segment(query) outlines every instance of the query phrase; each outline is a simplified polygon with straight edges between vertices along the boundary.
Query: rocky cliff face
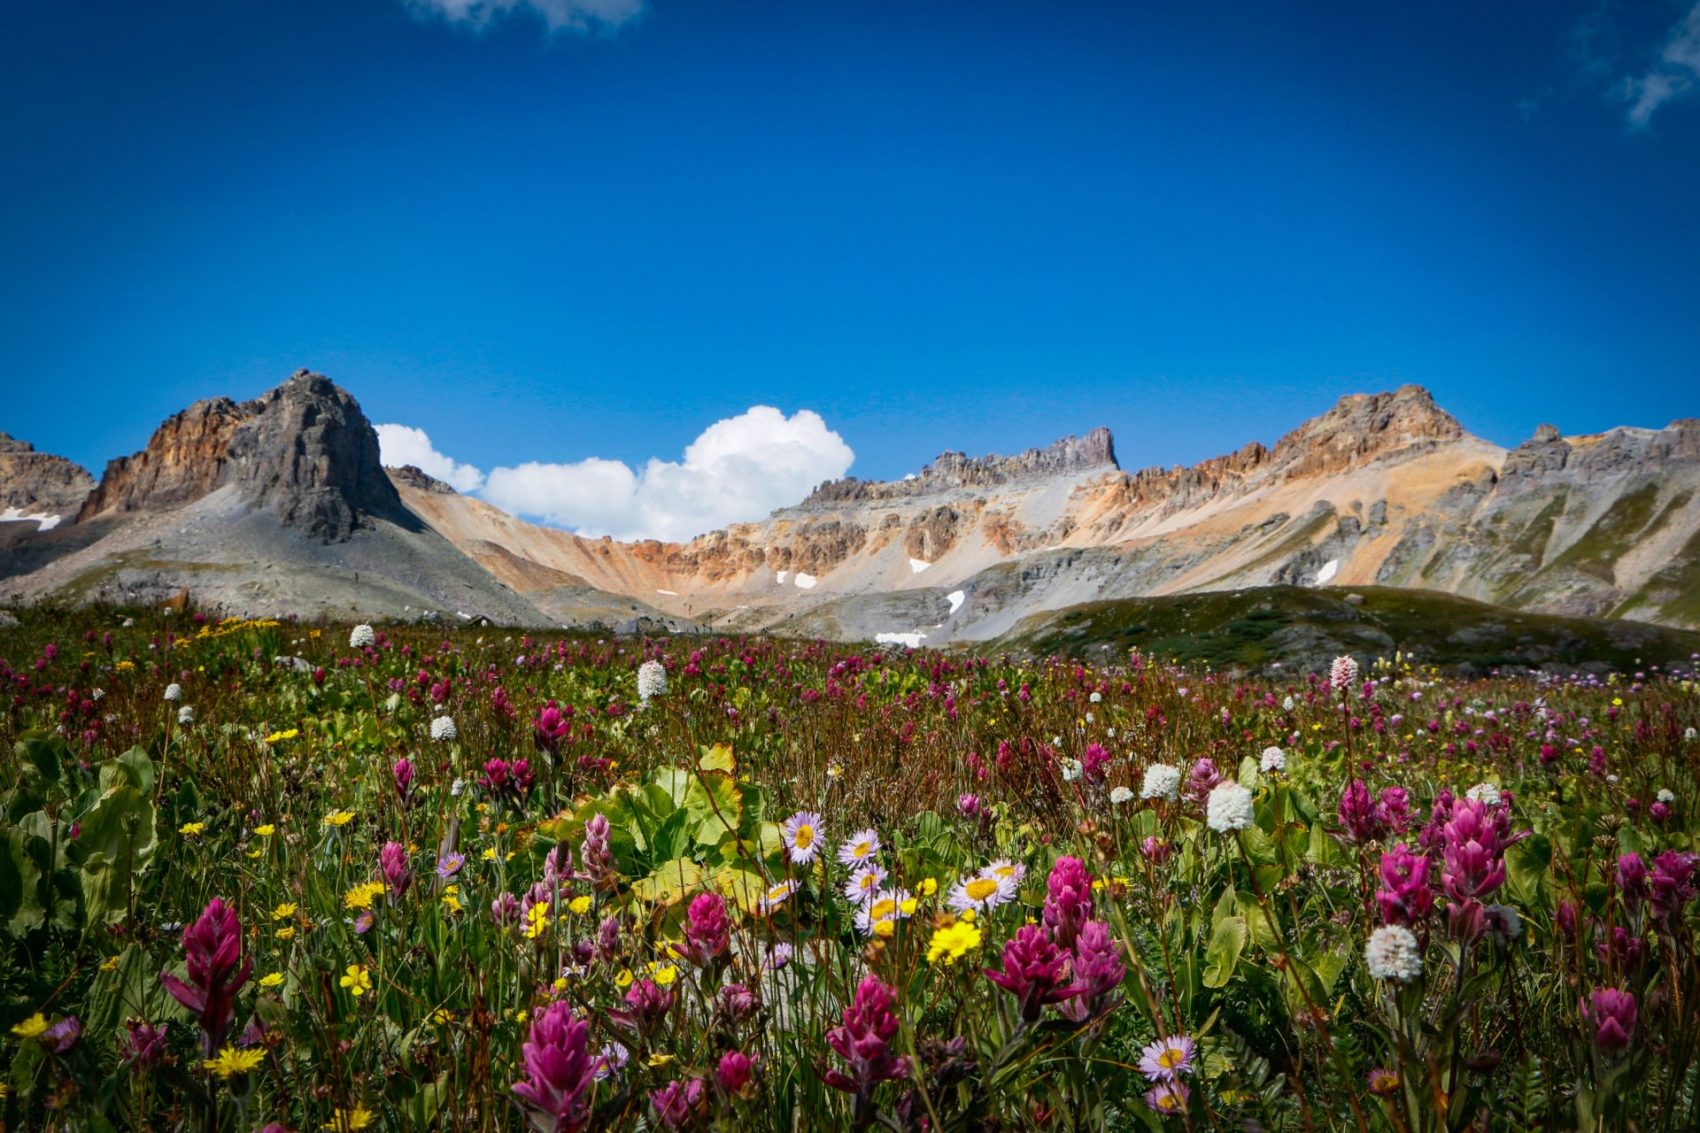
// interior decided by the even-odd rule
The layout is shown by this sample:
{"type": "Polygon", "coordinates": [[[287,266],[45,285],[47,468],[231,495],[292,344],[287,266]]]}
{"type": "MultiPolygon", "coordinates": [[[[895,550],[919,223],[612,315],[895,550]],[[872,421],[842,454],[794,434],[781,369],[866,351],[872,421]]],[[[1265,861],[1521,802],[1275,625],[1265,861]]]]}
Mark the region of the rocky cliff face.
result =
{"type": "Polygon", "coordinates": [[[62,457],[36,451],[32,445],[0,432],[0,510],[14,509],[27,515],[62,516],[74,515],[94,485],[94,480],[86,470],[62,457]]]}
{"type": "Polygon", "coordinates": [[[244,503],[274,513],[285,525],[325,542],[345,541],[366,514],[405,520],[399,495],[379,464],[377,435],[351,395],[322,376],[303,370],[257,400],[239,404],[225,397],[202,401],[164,421],[141,452],[110,461],[99,485],[83,505],[78,518],[172,507],[197,499],[225,485],[233,485],[244,503]]]}
{"type": "Polygon", "coordinates": [[[851,477],[823,484],[798,507],[804,511],[852,503],[911,499],[956,489],[988,489],[1012,483],[1053,478],[1100,470],[1113,472],[1117,467],[1111,431],[1099,426],[1082,437],[1069,436],[1045,448],[1031,449],[1013,457],[989,456],[971,458],[960,452],[946,451],[914,477],[894,482],[866,481],[851,477]]]}

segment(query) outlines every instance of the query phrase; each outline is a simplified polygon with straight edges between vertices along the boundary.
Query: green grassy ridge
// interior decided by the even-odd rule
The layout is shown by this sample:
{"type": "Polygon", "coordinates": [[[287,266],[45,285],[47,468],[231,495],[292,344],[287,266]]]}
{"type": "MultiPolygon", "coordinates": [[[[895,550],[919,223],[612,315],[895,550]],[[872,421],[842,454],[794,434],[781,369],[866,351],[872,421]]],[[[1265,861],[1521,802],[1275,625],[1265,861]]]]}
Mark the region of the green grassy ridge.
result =
{"type": "Polygon", "coordinates": [[[1150,656],[1223,667],[1261,667],[1275,663],[1314,664],[1331,653],[1346,652],[1372,656],[1404,651],[1427,663],[1453,668],[1602,665],[1623,671],[1684,658],[1700,650],[1700,632],[1621,620],[1553,615],[1514,610],[1440,592],[1382,587],[1312,589],[1276,586],[1180,595],[1100,601],[1030,616],[991,647],[1043,654],[1098,655],[1136,648],[1150,656]]]}

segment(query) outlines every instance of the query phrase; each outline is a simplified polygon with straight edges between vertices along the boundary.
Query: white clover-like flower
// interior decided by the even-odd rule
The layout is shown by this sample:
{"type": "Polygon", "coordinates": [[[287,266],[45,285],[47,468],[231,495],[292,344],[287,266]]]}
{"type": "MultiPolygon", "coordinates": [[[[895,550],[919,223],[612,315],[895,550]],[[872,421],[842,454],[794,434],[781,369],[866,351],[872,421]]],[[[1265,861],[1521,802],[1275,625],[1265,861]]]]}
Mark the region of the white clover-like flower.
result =
{"type": "Polygon", "coordinates": [[[1289,712],[1293,711],[1296,702],[1293,696],[1289,694],[1285,696],[1282,702],[1283,710],[1289,712]]]}
{"type": "Polygon", "coordinates": [[[1691,726],[1684,730],[1684,741],[1692,743],[1700,738],[1700,731],[1691,726]]]}
{"type": "Polygon", "coordinates": [[[1330,668],[1330,685],[1336,689],[1344,689],[1355,683],[1358,677],[1359,669],[1357,661],[1349,655],[1343,655],[1334,659],[1330,668]]]}
{"type": "Polygon", "coordinates": [[[1272,745],[1265,748],[1261,754],[1260,761],[1260,768],[1264,773],[1285,771],[1285,753],[1280,747],[1272,745]]]}
{"type": "Polygon", "coordinates": [[[668,692],[668,682],[666,670],[660,661],[650,660],[645,662],[638,668],[636,681],[638,697],[646,704],[652,697],[664,695],[668,692]]]}
{"type": "Polygon", "coordinates": [[[1374,930],[1365,946],[1365,961],[1370,974],[1375,980],[1390,980],[1401,983],[1408,983],[1422,974],[1422,960],[1416,937],[1409,929],[1398,925],[1387,925],[1374,930]]]}
{"type": "Polygon", "coordinates": [[[1656,801],[1669,805],[1676,801],[1676,796],[1674,792],[1667,788],[1661,788],[1656,795],[1656,801]]]}
{"type": "Polygon", "coordinates": [[[452,718],[445,715],[433,719],[430,724],[430,735],[432,740],[438,742],[446,742],[455,740],[458,735],[457,728],[452,718]]]}
{"type": "Polygon", "coordinates": [[[451,784],[451,796],[455,797],[459,797],[465,792],[466,782],[463,778],[456,777],[451,784]]]}
{"type": "Polygon", "coordinates": [[[184,705],[179,708],[177,714],[177,722],[181,725],[185,725],[193,723],[195,718],[195,713],[192,706],[184,705]]]}
{"type": "Polygon", "coordinates": [[[168,702],[175,702],[180,700],[182,696],[182,689],[179,683],[173,682],[168,685],[163,694],[163,699],[168,702]]]}
{"type": "Polygon", "coordinates": [[[1101,693],[1094,691],[1089,696],[1089,702],[1093,704],[1097,704],[1101,702],[1102,698],[1101,693]]]}
{"type": "Polygon", "coordinates": [[[1483,803],[1490,806],[1498,806],[1501,802],[1501,794],[1500,789],[1495,783],[1483,782],[1477,784],[1466,791],[1466,797],[1472,801],[1483,803]]]}
{"type": "Polygon", "coordinates": [[[1122,805],[1131,801],[1134,797],[1134,792],[1128,787],[1119,785],[1111,789],[1109,796],[1111,803],[1115,805],[1122,805]]]}
{"type": "Polygon", "coordinates": [[[1144,799],[1159,799],[1171,802],[1177,799],[1182,776],[1180,770],[1174,766],[1163,764],[1153,764],[1145,770],[1140,797],[1144,799]]]}
{"type": "Polygon", "coordinates": [[[1065,758],[1060,761],[1062,770],[1062,777],[1065,782],[1072,782],[1078,780],[1082,774],[1082,766],[1079,760],[1069,758],[1065,758]]]}
{"type": "Polygon", "coordinates": [[[375,634],[372,625],[362,623],[352,628],[349,639],[349,647],[356,649],[364,649],[375,644],[375,634]]]}
{"type": "Polygon", "coordinates": [[[1212,790],[1207,800],[1206,811],[1207,825],[1216,832],[1225,833],[1250,827],[1254,818],[1254,811],[1251,791],[1237,782],[1230,780],[1219,784],[1212,790]]]}

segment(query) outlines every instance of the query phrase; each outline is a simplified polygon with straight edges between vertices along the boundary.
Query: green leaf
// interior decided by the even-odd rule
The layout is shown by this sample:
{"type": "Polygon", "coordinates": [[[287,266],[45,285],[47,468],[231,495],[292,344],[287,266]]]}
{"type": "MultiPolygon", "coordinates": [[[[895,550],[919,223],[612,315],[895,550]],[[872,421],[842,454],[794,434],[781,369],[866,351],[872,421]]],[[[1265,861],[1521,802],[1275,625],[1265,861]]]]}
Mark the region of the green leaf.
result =
{"type": "Polygon", "coordinates": [[[702,754],[698,768],[703,771],[717,771],[731,773],[735,771],[735,759],[731,744],[722,743],[702,748],[702,754]]]}
{"type": "Polygon", "coordinates": [[[1225,987],[1231,979],[1248,939],[1249,931],[1245,918],[1237,914],[1237,899],[1231,887],[1219,901],[1212,919],[1211,939],[1205,953],[1204,986],[1212,988],[1225,987]]]}
{"type": "Polygon", "coordinates": [[[685,858],[678,858],[662,864],[650,875],[633,883],[633,892],[638,898],[647,902],[663,905],[676,904],[688,894],[695,892],[701,886],[702,870],[695,862],[685,858]]]}
{"type": "Polygon", "coordinates": [[[1552,844],[1545,835],[1536,834],[1507,848],[1505,856],[1507,875],[1513,889],[1524,904],[1531,907],[1545,907],[1544,893],[1548,871],[1552,860],[1552,844]]]}
{"type": "Polygon", "coordinates": [[[62,765],[69,756],[68,749],[63,738],[43,732],[33,730],[23,733],[14,745],[14,751],[25,774],[42,784],[60,784],[62,777],[62,765]]]}

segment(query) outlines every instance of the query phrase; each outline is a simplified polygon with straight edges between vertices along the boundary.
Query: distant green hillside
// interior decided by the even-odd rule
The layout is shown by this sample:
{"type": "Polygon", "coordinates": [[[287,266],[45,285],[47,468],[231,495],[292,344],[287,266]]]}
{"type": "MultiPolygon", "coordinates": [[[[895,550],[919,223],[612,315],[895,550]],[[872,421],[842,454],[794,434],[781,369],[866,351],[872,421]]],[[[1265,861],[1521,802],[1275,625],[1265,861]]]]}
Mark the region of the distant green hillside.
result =
{"type": "Polygon", "coordinates": [[[1100,601],[1027,617],[1010,634],[982,648],[1088,656],[1138,649],[1149,657],[1225,667],[1260,669],[1278,662],[1286,666],[1319,667],[1343,652],[1371,658],[1403,651],[1426,663],[1481,671],[1504,667],[1581,666],[1626,670],[1683,660],[1700,651],[1700,633],[1617,619],[1569,617],[1522,612],[1432,591],[1375,587],[1313,589],[1279,586],[1173,596],[1100,601]]]}

